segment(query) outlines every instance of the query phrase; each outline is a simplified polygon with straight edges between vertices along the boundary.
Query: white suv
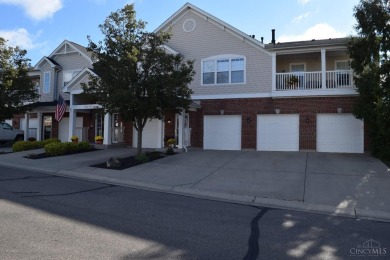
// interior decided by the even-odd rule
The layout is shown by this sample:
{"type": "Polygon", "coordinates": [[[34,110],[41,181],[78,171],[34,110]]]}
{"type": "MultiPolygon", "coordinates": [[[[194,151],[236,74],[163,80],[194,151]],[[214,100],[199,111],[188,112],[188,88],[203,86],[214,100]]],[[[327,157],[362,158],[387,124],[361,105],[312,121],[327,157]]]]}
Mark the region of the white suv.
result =
{"type": "Polygon", "coordinates": [[[3,122],[1,122],[0,125],[0,143],[8,141],[16,141],[23,140],[24,138],[24,131],[17,129],[15,129],[7,123],[3,122]]]}

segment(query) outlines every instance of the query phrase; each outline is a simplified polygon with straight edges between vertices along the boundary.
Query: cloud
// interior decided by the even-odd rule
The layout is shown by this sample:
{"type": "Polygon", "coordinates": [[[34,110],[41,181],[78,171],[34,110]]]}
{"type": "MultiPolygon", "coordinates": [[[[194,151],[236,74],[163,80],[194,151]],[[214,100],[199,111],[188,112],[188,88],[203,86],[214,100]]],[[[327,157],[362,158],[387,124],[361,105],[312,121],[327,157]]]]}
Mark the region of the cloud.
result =
{"type": "Polygon", "coordinates": [[[297,0],[298,4],[302,5],[306,5],[307,3],[311,1],[312,0],[297,0]]]}
{"type": "Polygon", "coordinates": [[[34,43],[34,42],[41,34],[41,32],[39,32],[35,35],[31,35],[27,30],[23,28],[21,28],[14,30],[10,31],[6,31],[0,30],[0,37],[4,38],[4,39],[8,40],[7,44],[13,47],[18,46],[23,49],[29,50],[33,49],[40,48],[46,45],[46,43],[34,43]]]}
{"type": "Polygon", "coordinates": [[[345,37],[347,34],[336,30],[336,29],[325,23],[321,23],[313,26],[308,29],[303,33],[301,34],[281,35],[277,40],[277,42],[284,42],[299,41],[317,39],[321,39],[336,38],[345,37]]]}
{"type": "Polygon", "coordinates": [[[62,0],[0,0],[0,4],[10,4],[18,6],[23,8],[26,14],[30,17],[35,20],[43,20],[47,18],[51,18],[54,14],[62,8],[62,0]]]}
{"type": "Polygon", "coordinates": [[[310,14],[310,12],[308,12],[306,13],[293,18],[293,22],[296,23],[300,23],[303,19],[307,18],[310,14]]]}

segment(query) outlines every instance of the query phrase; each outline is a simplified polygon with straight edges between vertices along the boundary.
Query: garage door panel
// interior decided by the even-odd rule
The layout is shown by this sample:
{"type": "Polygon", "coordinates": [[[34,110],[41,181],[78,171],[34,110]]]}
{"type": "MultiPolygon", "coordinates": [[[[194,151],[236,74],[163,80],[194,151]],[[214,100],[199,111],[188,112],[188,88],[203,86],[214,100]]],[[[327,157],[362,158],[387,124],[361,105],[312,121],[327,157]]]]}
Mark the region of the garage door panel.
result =
{"type": "Polygon", "coordinates": [[[299,151],[299,114],[291,114],[287,115],[257,115],[257,150],[264,151],[299,151]]]}
{"type": "Polygon", "coordinates": [[[241,115],[212,115],[204,117],[204,149],[227,150],[241,150],[241,115]]]}
{"type": "MultiPolygon", "coordinates": [[[[161,148],[161,124],[162,124],[161,120],[155,119],[151,119],[153,120],[148,120],[143,130],[142,135],[142,148],[161,148]]],[[[137,147],[138,133],[136,129],[134,127],[133,132],[133,147],[137,147]]]]}
{"type": "Polygon", "coordinates": [[[317,114],[317,151],[322,152],[330,152],[353,153],[364,153],[364,134],[363,123],[361,120],[357,119],[351,114],[317,114]]]}

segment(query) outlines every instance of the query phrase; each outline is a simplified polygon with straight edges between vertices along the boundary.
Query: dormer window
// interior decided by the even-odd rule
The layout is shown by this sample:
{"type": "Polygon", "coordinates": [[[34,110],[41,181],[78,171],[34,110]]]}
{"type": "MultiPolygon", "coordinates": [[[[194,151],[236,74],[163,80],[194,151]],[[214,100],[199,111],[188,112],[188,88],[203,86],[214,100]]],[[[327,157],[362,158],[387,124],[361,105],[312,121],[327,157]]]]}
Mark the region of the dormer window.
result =
{"type": "Polygon", "coordinates": [[[236,55],[223,55],[207,58],[202,60],[202,85],[229,84],[241,84],[245,83],[246,59],[244,56],[236,55]]]}
{"type": "Polygon", "coordinates": [[[44,78],[43,89],[43,93],[49,93],[50,91],[50,72],[44,72],[44,78]]]}

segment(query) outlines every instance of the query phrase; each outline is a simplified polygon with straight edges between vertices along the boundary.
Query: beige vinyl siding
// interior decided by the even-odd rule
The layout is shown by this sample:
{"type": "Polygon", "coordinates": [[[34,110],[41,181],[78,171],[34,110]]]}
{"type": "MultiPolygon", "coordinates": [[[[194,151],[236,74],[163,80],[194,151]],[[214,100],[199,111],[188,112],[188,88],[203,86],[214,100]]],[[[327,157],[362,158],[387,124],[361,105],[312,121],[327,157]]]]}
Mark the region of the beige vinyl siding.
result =
{"type": "MultiPolygon", "coordinates": [[[[76,70],[80,70],[80,71],[86,67],[91,67],[91,65],[90,61],[83,56],[78,53],[68,53],[66,54],[56,55],[54,59],[61,65],[62,69],[58,76],[58,86],[59,90],[62,90],[63,86],[63,76],[65,71],[76,70]]],[[[65,100],[69,100],[69,94],[60,92],[58,93],[62,93],[62,95],[65,100]]]]}
{"type": "Polygon", "coordinates": [[[182,54],[187,59],[195,59],[194,67],[196,74],[193,81],[190,86],[193,90],[195,95],[230,94],[263,93],[271,92],[272,73],[271,68],[271,55],[259,49],[240,39],[204,18],[197,15],[190,11],[185,14],[172,25],[171,29],[172,37],[167,45],[182,54]],[[246,84],[223,84],[202,86],[201,81],[202,77],[201,66],[202,59],[223,54],[230,55],[242,55],[246,57],[246,84]],[[188,19],[193,19],[196,23],[196,28],[191,32],[185,32],[183,29],[183,22],[188,19]]]}
{"type": "MultiPolygon", "coordinates": [[[[316,53],[289,54],[285,55],[277,55],[277,66],[276,71],[277,73],[286,72],[290,72],[290,64],[305,63],[305,70],[308,72],[321,71],[321,55],[320,51],[316,53]]],[[[348,55],[344,52],[332,52],[330,51],[326,53],[326,70],[329,71],[335,70],[335,60],[347,60],[349,59],[348,55]]]]}
{"type": "Polygon", "coordinates": [[[48,62],[44,62],[46,63],[42,66],[40,76],[41,80],[40,81],[40,91],[39,89],[40,97],[40,101],[43,102],[49,102],[53,101],[53,93],[54,75],[54,70],[48,62]],[[43,92],[44,84],[44,76],[45,72],[50,72],[50,89],[49,93],[45,93],[43,92]]]}

